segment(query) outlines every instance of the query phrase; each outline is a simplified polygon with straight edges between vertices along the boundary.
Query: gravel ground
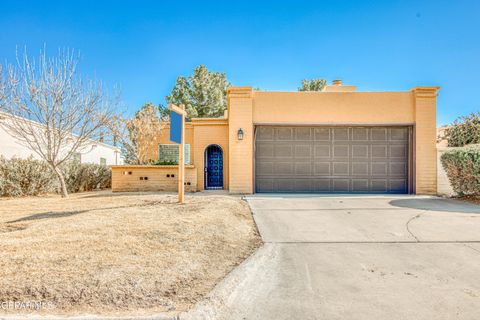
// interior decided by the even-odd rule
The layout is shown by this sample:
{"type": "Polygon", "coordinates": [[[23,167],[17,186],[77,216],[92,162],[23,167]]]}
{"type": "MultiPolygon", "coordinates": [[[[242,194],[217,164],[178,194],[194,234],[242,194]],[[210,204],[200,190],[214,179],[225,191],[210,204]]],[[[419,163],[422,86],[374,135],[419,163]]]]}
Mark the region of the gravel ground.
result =
{"type": "Polygon", "coordinates": [[[227,274],[260,246],[261,242],[247,204],[239,198],[222,195],[200,196],[186,196],[186,204],[178,205],[174,195],[149,193],[114,193],[108,192],[78,193],[65,200],[56,196],[14,199],[0,199],[0,302],[43,302],[41,310],[29,307],[13,308],[0,308],[0,314],[21,314],[28,313],[70,315],[92,314],[107,315],[144,315],[166,312],[174,313],[187,310],[195,303],[201,299],[227,274]]]}

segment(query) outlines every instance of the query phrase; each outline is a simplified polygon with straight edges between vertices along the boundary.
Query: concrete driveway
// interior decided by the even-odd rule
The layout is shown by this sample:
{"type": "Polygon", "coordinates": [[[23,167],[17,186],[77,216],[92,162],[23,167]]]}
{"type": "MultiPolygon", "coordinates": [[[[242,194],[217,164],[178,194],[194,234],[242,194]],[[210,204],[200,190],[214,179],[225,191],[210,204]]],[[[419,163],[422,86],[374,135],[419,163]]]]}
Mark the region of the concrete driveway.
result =
{"type": "Polygon", "coordinates": [[[193,313],[195,318],[232,319],[359,319],[480,319],[480,207],[462,202],[437,198],[406,196],[313,197],[291,196],[254,197],[247,198],[265,243],[263,247],[230,275],[212,292],[207,303],[198,307],[193,313]]]}

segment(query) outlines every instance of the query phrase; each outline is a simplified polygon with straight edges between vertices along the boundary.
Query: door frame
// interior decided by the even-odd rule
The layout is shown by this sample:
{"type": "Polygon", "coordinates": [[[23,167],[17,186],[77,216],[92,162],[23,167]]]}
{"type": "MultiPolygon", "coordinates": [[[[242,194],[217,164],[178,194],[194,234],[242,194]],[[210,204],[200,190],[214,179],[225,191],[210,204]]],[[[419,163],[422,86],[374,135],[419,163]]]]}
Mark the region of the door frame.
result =
{"type": "Polygon", "coordinates": [[[225,188],[224,173],[224,167],[225,163],[224,158],[224,153],[223,149],[220,145],[216,144],[210,144],[205,147],[204,154],[204,190],[222,190],[225,188]],[[219,148],[221,153],[222,167],[221,173],[222,179],[222,186],[220,187],[209,187],[208,184],[208,149],[211,147],[217,147],[219,148]]]}

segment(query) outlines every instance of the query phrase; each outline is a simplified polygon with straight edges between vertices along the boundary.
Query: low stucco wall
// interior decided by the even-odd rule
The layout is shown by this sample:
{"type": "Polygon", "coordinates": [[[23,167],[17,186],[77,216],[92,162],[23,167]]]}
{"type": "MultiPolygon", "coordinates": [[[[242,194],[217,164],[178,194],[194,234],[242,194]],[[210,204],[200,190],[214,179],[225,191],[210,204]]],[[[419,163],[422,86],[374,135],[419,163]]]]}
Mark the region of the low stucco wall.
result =
{"type": "MultiPolygon", "coordinates": [[[[112,166],[112,192],[139,191],[178,191],[178,166],[136,165],[123,165],[121,166],[112,166]]],[[[189,192],[193,192],[197,191],[197,172],[195,166],[185,166],[185,191],[189,192]]]]}
{"type": "Polygon", "coordinates": [[[449,150],[449,148],[445,147],[441,147],[437,148],[437,191],[438,195],[447,196],[451,196],[455,195],[455,193],[452,188],[446,172],[441,163],[441,157],[443,153],[449,150]]]}

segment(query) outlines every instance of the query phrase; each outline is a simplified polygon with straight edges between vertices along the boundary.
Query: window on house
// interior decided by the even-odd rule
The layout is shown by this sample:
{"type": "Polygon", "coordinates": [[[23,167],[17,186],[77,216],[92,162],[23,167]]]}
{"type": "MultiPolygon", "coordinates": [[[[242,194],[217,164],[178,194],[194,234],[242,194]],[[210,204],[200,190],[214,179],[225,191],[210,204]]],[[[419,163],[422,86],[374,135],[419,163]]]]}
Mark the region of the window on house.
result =
{"type": "Polygon", "coordinates": [[[76,152],[78,153],[74,153],[72,157],[72,160],[77,163],[81,163],[81,153],[80,153],[76,152]]]}
{"type": "Polygon", "coordinates": [[[106,158],[102,158],[101,156],[100,161],[100,165],[104,165],[104,167],[107,163],[106,158]]]}
{"type": "MultiPolygon", "coordinates": [[[[159,144],[158,149],[158,159],[160,163],[167,164],[178,164],[179,153],[178,150],[178,145],[170,144],[159,144]]],[[[185,164],[190,164],[190,145],[185,143],[184,160],[185,164]]]]}

